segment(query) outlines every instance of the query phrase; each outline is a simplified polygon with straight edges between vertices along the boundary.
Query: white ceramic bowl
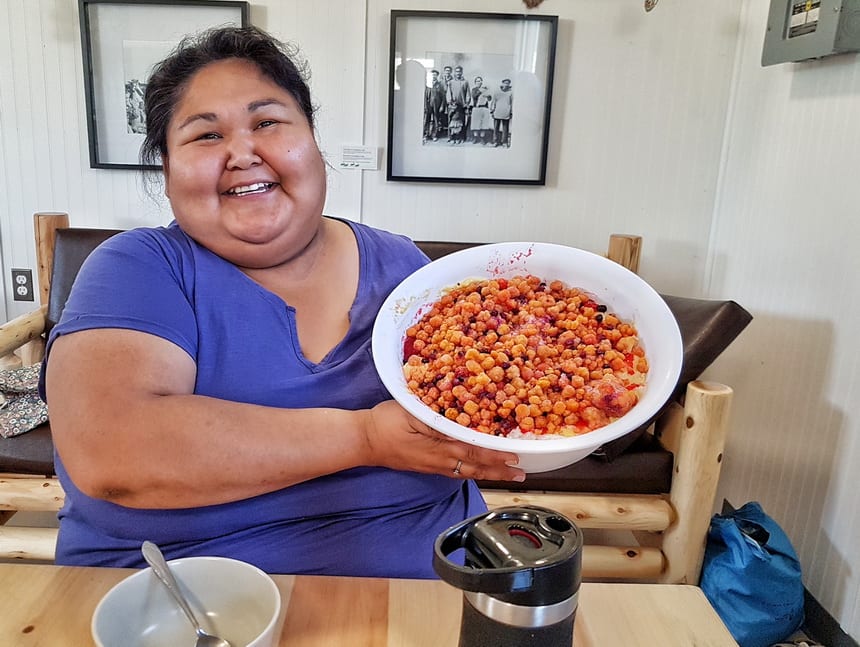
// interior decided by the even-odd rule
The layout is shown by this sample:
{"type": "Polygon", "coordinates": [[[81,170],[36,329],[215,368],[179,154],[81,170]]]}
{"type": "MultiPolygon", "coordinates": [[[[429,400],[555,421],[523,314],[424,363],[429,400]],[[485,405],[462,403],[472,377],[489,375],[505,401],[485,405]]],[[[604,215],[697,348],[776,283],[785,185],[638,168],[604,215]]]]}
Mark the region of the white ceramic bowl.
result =
{"type": "Polygon", "coordinates": [[[601,256],[575,248],[545,243],[512,242],[477,246],[445,256],[419,269],[399,284],[385,301],[375,321],[372,338],[372,347],[375,364],[383,383],[397,402],[418,419],[446,435],[474,445],[518,453],[520,467],[527,472],[542,472],[564,467],[584,458],[602,445],[643,425],[665,404],[677,384],[683,357],[683,346],[677,322],[665,302],[656,291],[637,275],[618,264],[601,256]],[[604,427],[576,437],[545,439],[515,439],[484,434],[460,425],[429,408],[407,388],[403,372],[403,352],[405,333],[446,290],[468,279],[507,278],[528,273],[549,280],[560,280],[570,287],[583,289],[623,319],[634,323],[649,363],[647,382],[639,401],[630,412],[604,427]]]}
{"type": "MultiPolygon", "coordinates": [[[[252,647],[273,647],[277,641],[276,631],[281,607],[280,593],[274,581],[263,571],[248,563],[221,557],[192,557],[173,560],[168,562],[180,586],[205,630],[227,639],[234,645],[252,647]]],[[[91,624],[92,635],[98,647],[151,647],[195,645],[196,635],[192,625],[150,568],[145,568],[124,579],[107,592],[95,609],[91,624]]]]}

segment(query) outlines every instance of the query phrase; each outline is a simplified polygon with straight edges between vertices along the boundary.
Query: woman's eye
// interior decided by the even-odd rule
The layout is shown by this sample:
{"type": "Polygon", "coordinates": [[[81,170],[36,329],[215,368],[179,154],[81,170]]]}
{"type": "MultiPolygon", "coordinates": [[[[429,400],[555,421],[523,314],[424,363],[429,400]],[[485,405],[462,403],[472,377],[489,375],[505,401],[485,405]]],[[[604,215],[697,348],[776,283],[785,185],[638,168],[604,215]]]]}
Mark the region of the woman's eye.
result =
{"type": "Polygon", "coordinates": [[[213,132],[208,132],[202,134],[195,139],[200,140],[212,140],[220,138],[220,134],[213,132]]]}
{"type": "Polygon", "coordinates": [[[258,124],[257,128],[265,128],[276,124],[277,122],[274,120],[263,120],[258,124]]]}

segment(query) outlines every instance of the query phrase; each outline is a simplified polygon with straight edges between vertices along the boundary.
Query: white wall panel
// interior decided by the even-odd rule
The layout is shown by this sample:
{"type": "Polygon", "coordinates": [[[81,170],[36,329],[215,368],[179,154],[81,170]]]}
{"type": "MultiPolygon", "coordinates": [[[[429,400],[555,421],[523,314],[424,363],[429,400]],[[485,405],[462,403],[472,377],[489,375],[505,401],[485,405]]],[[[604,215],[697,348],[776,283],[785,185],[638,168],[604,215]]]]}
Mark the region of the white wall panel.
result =
{"type": "MultiPolygon", "coordinates": [[[[320,148],[333,168],[339,160],[341,145],[362,144],[364,81],[364,51],[366,8],[365,2],[356,0],[326,0],[322,2],[291,1],[252,3],[251,22],[276,36],[297,46],[309,65],[311,75],[310,84],[313,98],[318,108],[316,116],[320,148]]],[[[329,174],[329,189],[325,213],[361,221],[361,172],[331,168],[329,174]]]]}
{"type": "Polygon", "coordinates": [[[858,217],[860,152],[856,144],[860,135],[860,61],[855,54],[813,62],[760,67],[761,47],[766,24],[767,3],[746,3],[740,30],[739,56],[713,233],[709,294],[732,296],[755,313],[756,320],[712,371],[735,388],[734,423],[726,454],[720,494],[737,504],[756,498],[784,526],[801,556],[806,586],[856,640],[860,635],[857,611],[860,569],[856,547],[860,532],[860,500],[856,495],[856,471],[860,461],[860,417],[855,404],[860,400],[860,363],[854,351],[860,319],[857,278],[860,273],[860,258],[851,248],[860,238],[858,217]]]}

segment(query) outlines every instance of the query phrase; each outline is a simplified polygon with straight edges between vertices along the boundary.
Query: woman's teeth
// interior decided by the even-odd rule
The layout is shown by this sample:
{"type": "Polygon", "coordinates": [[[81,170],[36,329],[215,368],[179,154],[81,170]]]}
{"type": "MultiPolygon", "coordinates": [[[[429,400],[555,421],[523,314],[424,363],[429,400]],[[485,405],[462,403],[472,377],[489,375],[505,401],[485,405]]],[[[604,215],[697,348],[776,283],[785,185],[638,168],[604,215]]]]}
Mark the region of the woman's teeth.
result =
{"type": "Polygon", "coordinates": [[[231,195],[241,196],[251,194],[264,192],[273,186],[274,186],[274,183],[255,183],[250,185],[235,187],[226,192],[231,195]]]}

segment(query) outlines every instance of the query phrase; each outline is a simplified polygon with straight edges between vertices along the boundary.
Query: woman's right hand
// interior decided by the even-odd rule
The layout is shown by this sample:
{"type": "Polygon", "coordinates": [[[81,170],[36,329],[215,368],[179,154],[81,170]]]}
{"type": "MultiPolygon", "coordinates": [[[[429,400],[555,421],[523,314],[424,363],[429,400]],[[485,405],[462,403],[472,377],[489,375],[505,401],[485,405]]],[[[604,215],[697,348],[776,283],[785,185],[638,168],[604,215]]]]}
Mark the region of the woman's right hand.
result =
{"type": "Polygon", "coordinates": [[[439,474],[455,478],[522,482],[526,475],[516,467],[518,459],[517,454],[483,448],[453,439],[431,428],[410,414],[394,401],[390,400],[381,403],[369,410],[364,429],[367,446],[369,450],[369,463],[401,470],[439,474]]]}

